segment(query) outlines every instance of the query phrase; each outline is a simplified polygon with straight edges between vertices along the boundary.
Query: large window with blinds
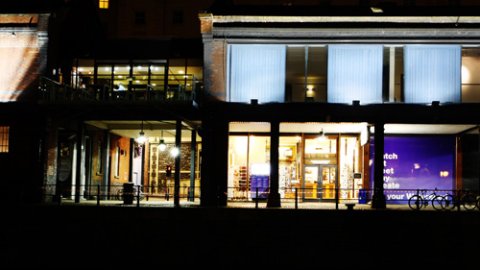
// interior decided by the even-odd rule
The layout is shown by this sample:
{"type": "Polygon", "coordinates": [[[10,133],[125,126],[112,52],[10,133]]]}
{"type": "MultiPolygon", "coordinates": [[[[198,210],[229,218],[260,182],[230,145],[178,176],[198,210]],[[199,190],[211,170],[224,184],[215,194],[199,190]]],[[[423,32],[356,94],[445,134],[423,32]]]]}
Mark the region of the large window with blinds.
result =
{"type": "Polygon", "coordinates": [[[259,103],[278,102],[285,102],[285,75],[286,45],[267,45],[235,44],[229,46],[228,70],[227,85],[227,100],[231,102],[244,102],[249,103],[255,98],[259,103]]]}
{"type": "Polygon", "coordinates": [[[8,153],[9,151],[9,127],[7,126],[0,126],[0,153],[8,153]]]}
{"type": "Polygon", "coordinates": [[[383,45],[330,45],[328,48],[328,103],[351,103],[355,100],[365,103],[382,103],[382,85],[383,63],[383,45]]]}
{"type": "Polygon", "coordinates": [[[480,61],[480,48],[464,48],[460,45],[440,44],[420,44],[416,45],[388,44],[313,44],[309,45],[293,44],[230,44],[227,63],[226,101],[248,103],[255,99],[260,103],[277,102],[321,102],[351,104],[355,101],[365,104],[375,104],[387,102],[396,102],[420,104],[430,104],[434,101],[445,103],[480,102],[480,86],[477,66],[480,61]]]}
{"type": "Polygon", "coordinates": [[[457,103],[461,102],[461,45],[406,45],[404,49],[404,57],[405,85],[404,94],[406,103],[430,103],[433,101],[438,101],[442,103],[448,102],[457,103]]]}

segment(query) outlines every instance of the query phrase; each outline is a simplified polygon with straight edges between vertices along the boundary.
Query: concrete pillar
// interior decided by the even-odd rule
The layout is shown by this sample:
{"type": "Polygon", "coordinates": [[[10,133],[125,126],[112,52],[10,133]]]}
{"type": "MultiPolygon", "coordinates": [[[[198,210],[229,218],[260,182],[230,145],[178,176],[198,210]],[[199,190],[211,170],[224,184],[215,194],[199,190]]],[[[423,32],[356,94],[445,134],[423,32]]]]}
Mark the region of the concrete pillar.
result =
{"type": "Polygon", "coordinates": [[[84,145],[84,129],[83,124],[80,120],[80,124],[79,122],[78,127],[76,138],[76,162],[75,189],[75,203],[79,203],[82,189],[82,179],[84,170],[81,169],[84,164],[82,161],[84,145]]]}
{"type": "Polygon", "coordinates": [[[175,163],[174,184],[174,206],[179,208],[180,204],[180,179],[181,163],[180,165],[181,157],[181,139],[182,125],[182,121],[177,119],[176,123],[175,142],[175,146],[178,150],[178,154],[175,158],[175,163]]]}
{"type": "Polygon", "coordinates": [[[103,157],[99,157],[103,159],[104,168],[103,175],[103,181],[101,189],[101,193],[103,194],[107,194],[108,189],[109,191],[110,179],[111,172],[110,169],[110,134],[109,130],[105,130],[104,134],[103,153],[103,157]]]}
{"type": "Polygon", "coordinates": [[[372,199],[372,208],[382,209],[386,208],[386,201],[384,193],[383,180],[384,160],[383,162],[384,150],[384,123],[375,123],[374,143],[375,143],[374,149],[375,153],[374,164],[374,191],[372,199]]]}
{"type": "Polygon", "coordinates": [[[196,153],[197,149],[196,144],[196,130],[192,130],[191,133],[191,141],[190,152],[191,156],[190,161],[191,159],[190,166],[190,193],[188,194],[189,198],[189,201],[194,201],[195,195],[195,185],[196,171],[195,173],[196,165],[196,153]]]}
{"type": "Polygon", "coordinates": [[[202,139],[201,185],[201,206],[207,207],[226,206],[227,202],[227,196],[228,162],[228,122],[225,120],[220,118],[216,119],[210,115],[215,113],[210,112],[208,117],[202,121],[202,128],[200,132],[202,139]]]}
{"type": "Polygon", "coordinates": [[[279,207],[281,206],[279,190],[279,134],[280,136],[279,127],[279,122],[274,120],[271,124],[270,147],[270,191],[268,197],[267,203],[267,207],[279,207]]]}

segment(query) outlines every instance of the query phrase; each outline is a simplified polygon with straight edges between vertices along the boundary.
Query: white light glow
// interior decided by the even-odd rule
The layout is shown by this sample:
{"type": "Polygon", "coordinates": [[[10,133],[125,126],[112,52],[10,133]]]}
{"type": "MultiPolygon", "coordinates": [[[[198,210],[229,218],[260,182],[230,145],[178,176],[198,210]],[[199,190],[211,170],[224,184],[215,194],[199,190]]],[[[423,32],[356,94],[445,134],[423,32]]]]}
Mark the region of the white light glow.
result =
{"type": "Polygon", "coordinates": [[[140,144],[144,144],[147,140],[147,138],[142,130],[139,134],[139,137],[136,138],[136,142],[140,144]]]}
{"type": "Polygon", "coordinates": [[[173,147],[170,151],[170,155],[173,157],[177,157],[178,156],[180,152],[178,148],[177,147],[173,147]]]}
{"type": "Polygon", "coordinates": [[[469,83],[470,81],[470,73],[469,69],[466,66],[462,65],[461,70],[461,77],[462,83],[469,83]]]}
{"type": "Polygon", "coordinates": [[[311,163],[314,164],[328,164],[331,162],[328,160],[311,160],[311,163]]]}
{"type": "Polygon", "coordinates": [[[270,175],[270,164],[268,163],[255,163],[250,165],[250,173],[254,175],[270,175]]]}
{"type": "Polygon", "coordinates": [[[161,139],[160,142],[158,149],[162,152],[166,150],[167,146],[164,141],[165,140],[161,139]]]}

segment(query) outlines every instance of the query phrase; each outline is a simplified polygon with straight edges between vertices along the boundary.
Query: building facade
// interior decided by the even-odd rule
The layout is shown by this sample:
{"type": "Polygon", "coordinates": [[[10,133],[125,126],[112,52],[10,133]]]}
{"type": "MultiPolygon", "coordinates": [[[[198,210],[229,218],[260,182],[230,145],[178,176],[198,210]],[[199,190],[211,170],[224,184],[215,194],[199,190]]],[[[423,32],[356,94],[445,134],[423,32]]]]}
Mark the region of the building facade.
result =
{"type": "Polygon", "coordinates": [[[224,116],[204,120],[204,126],[213,125],[216,130],[213,151],[205,138],[203,146],[221,159],[214,170],[207,171],[209,178],[222,179],[216,186],[226,195],[222,203],[235,199],[249,200],[264,196],[270,206],[277,206],[292,197],[315,201],[344,200],[362,200],[366,190],[373,207],[382,208],[388,203],[406,203],[411,196],[423,190],[445,194],[460,189],[479,190],[478,155],[478,91],[476,71],[478,64],[478,18],[474,15],[478,7],[468,7],[459,2],[426,7],[403,2],[386,5],[365,1],[354,9],[333,6],[284,4],[275,6],[231,4],[214,6],[210,11],[199,15],[204,45],[204,81],[211,114],[224,116]]]}
{"type": "Polygon", "coordinates": [[[376,208],[383,208],[387,204],[403,204],[420,190],[437,190],[441,195],[463,189],[478,192],[480,186],[479,149],[480,78],[477,74],[480,61],[478,4],[470,1],[340,1],[192,1],[130,1],[126,0],[46,1],[42,5],[25,0],[9,6],[1,16],[0,35],[4,62],[0,93],[0,165],[6,176],[3,200],[7,201],[58,202],[123,201],[127,186],[133,185],[136,198],[179,206],[183,204],[199,204],[203,206],[224,206],[261,201],[274,208],[297,201],[315,204],[345,202],[370,203],[376,208]]]}
{"type": "Polygon", "coordinates": [[[211,5],[207,0],[200,4],[196,1],[93,1],[45,1],[41,4],[31,1],[20,1],[2,4],[2,37],[3,59],[12,59],[4,66],[1,91],[2,170],[7,172],[4,191],[10,195],[1,197],[10,202],[85,202],[97,200],[122,201],[125,183],[131,183],[143,200],[147,193],[149,201],[160,199],[179,206],[180,200],[199,202],[201,137],[197,135],[202,117],[195,101],[202,90],[202,48],[197,13],[211,5]]]}

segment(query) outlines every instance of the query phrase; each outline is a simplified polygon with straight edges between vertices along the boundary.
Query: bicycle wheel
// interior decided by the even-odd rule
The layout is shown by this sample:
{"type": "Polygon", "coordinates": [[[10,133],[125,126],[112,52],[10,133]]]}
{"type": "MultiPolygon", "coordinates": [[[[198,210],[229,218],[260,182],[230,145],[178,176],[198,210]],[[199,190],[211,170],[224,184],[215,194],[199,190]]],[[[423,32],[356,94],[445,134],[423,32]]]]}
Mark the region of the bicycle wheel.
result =
{"type": "Polygon", "coordinates": [[[475,195],[470,193],[467,193],[462,196],[462,204],[465,209],[470,211],[475,209],[477,203],[477,199],[475,195]]]}
{"type": "Polygon", "coordinates": [[[413,210],[420,210],[424,205],[422,197],[418,195],[413,195],[408,201],[408,203],[409,207],[413,210]]]}
{"type": "Polygon", "coordinates": [[[455,208],[455,201],[454,196],[450,194],[447,194],[443,196],[442,204],[442,208],[446,210],[451,210],[455,208]]]}
{"type": "Polygon", "coordinates": [[[432,200],[432,207],[436,210],[442,210],[444,209],[442,205],[443,205],[443,203],[444,197],[439,195],[435,196],[432,200]]]}

